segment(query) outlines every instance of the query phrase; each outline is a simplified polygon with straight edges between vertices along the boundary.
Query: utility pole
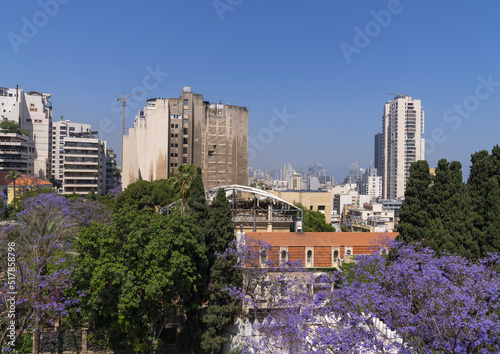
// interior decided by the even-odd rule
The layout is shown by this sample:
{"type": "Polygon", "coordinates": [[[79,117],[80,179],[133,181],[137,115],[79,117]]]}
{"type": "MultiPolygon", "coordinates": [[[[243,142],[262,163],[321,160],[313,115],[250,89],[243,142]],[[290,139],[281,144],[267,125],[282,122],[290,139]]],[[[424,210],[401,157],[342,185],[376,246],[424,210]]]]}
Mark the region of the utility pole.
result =
{"type": "Polygon", "coordinates": [[[130,97],[146,92],[148,90],[145,90],[128,96],[125,96],[125,92],[122,98],[117,98],[116,101],[118,101],[122,100],[122,128],[121,155],[121,163],[122,175],[123,173],[123,162],[124,156],[123,144],[125,128],[125,112],[126,102],[125,100],[130,97]]]}

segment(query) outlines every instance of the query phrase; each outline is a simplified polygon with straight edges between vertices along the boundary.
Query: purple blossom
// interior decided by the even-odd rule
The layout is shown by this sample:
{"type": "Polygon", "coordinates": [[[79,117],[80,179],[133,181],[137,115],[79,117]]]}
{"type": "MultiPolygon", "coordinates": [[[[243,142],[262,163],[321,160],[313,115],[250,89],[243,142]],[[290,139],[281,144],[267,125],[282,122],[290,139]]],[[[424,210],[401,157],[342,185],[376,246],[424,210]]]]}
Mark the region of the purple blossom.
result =
{"type": "Polygon", "coordinates": [[[397,249],[397,258],[390,262],[374,248],[374,254],[357,257],[351,277],[347,271],[324,272],[310,271],[297,265],[278,265],[269,254],[266,262],[262,262],[262,249],[273,250],[270,245],[263,245],[253,240],[243,239],[238,249],[238,255],[244,276],[243,287],[232,286],[227,289],[235,298],[242,302],[243,310],[254,322],[254,328],[259,335],[247,340],[244,352],[289,353],[359,353],[363,352],[424,353],[442,353],[500,352],[500,257],[496,254],[475,263],[459,256],[437,255],[432,251],[418,246],[402,246],[393,243],[389,246],[397,249]]]}

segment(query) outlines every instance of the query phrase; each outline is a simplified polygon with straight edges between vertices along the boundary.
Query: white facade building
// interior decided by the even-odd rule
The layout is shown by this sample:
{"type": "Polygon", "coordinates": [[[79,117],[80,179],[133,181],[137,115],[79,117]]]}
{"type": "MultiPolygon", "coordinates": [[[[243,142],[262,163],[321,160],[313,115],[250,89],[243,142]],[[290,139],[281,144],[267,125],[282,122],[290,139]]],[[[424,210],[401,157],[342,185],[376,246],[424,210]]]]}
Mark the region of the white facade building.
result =
{"type": "Polygon", "coordinates": [[[377,198],[382,196],[382,177],[377,174],[378,173],[376,168],[368,168],[363,174],[359,182],[359,193],[362,195],[368,195],[372,201],[377,198]]]}
{"type": "Polygon", "coordinates": [[[68,194],[74,193],[82,195],[86,195],[92,190],[103,195],[106,191],[106,143],[98,139],[96,131],[92,131],[90,124],[77,123],[66,120],[55,122],[53,128],[53,148],[52,167],[51,171],[57,180],[62,182],[61,193],[68,194]]]}
{"type": "Polygon", "coordinates": [[[52,94],[41,93],[34,91],[26,93],[21,89],[17,88],[4,88],[0,87],[0,119],[5,119],[13,121],[20,124],[22,130],[26,130],[30,133],[30,137],[35,147],[33,173],[40,178],[47,178],[49,174],[51,150],[51,137],[50,133],[52,124],[52,105],[49,99],[52,94]]]}
{"type": "Polygon", "coordinates": [[[404,196],[405,188],[409,175],[410,166],[413,162],[425,159],[425,139],[421,137],[424,132],[424,112],[422,108],[420,100],[413,99],[409,96],[403,95],[398,95],[392,101],[388,101],[384,106],[383,125],[383,169],[382,173],[383,179],[383,194],[384,198],[398,199],[404,196]]]}

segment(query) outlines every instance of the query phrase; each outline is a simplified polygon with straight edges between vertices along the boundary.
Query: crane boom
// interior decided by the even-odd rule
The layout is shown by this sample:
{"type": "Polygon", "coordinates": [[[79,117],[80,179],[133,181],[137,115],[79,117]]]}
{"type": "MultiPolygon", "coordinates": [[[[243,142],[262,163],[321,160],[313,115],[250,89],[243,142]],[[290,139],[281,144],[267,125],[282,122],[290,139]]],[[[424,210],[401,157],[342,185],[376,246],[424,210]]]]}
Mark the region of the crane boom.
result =
{"type": "Polygon", "coordinates": [[[131,95],[125,96],[125,92],[122,98],[117,98],[116,101],[122,101],[122,139],[121,146],[122,144],[121,151],[121,164],[122,174],[123,172],[123,154],[124,150],[123,147],[123,143],[125,128],[125,115],[126,99],[136,95],[143,93],[148,91],[146,90],[139,92],[131,95]]]}

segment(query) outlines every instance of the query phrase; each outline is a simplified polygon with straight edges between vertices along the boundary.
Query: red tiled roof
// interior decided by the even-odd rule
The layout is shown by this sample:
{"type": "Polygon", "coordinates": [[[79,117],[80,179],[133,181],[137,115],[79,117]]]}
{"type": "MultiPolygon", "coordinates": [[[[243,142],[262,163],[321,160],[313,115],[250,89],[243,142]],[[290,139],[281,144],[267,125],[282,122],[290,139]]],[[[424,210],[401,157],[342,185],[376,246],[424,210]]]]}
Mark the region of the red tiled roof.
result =
{"type": "Polygon", "coordinates": [[[380,233],[376,232],[372,233],[368,232],[305,232],[301,233],[289,232],[248,232],[245,234],[250,238],[266,242],[276,247],[297,246],[315,247],[320,246],[370,246],[377,238],[387,238],[394,239],[400,234],[396,232],[388,233],[380,233]]]}
{"type": "MultiPolygon", "coordinates": [[[[34,176],[25,175],[23,174],[22,176],[16,179],[15,183],[17,187],[18,186],[52,186],[52,183],[34,176]]],[[[14,185],[14,181],[7,179],[8,182],[9,180],[8,186],[13,186],[14,185]]]]}

